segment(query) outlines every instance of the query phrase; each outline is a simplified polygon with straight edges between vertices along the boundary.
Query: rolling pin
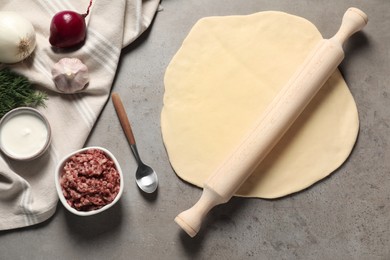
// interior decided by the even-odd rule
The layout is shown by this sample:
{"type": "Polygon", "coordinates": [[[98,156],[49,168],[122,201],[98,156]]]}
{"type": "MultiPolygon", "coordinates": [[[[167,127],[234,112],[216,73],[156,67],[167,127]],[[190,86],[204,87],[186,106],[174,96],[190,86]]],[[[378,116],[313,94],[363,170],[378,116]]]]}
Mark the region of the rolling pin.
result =
{"type": "Polygon", "coordinates": [[[344,14],[341,25],[337,33],[331,39],[323,39],[318,43],[293,75],[267,107],[263,113],[254,124],[253,128],[243,138],[236,149],[223,161],[204,183],[202,195],[196,204],[176,217],[175,221],[189,236],[194,237],[198,232],[205,216],[214,206],[228,202],[235,193],[271,150],[301,113],[318,91],[322,87],[344,58],[344,52],[342,46],[350,36],[364,27],[368,21],[367,14],[356,8],[349,8],[344,14]]]}

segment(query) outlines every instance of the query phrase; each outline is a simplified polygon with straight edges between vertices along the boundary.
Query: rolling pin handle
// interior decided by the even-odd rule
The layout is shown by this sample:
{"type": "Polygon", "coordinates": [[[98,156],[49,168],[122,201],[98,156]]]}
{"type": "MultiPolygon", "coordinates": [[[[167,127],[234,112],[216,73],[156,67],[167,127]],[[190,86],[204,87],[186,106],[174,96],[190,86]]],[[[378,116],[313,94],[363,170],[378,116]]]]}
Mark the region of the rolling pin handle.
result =
{"type": "Polygon", "coordinates": [[[217,205],[227,202],[229,200],[224,198],[217,193],[209,187],[206,184],[203,189],[203,192],[198,202],[194,206],[187,210],[179,214],[175,219],[175,221],[189,236],[193,237],[197,234],[200,229],[203,220],[207,214],[211,209],[217,205]]]}
{"type": "Polygon", "coordinates": [[[342,46],[350,36],[358,31],[359,31],[366,25],[368,21],[368,17],[367,16],[364,12],[357,8],[351,7],[345,13],[342,20],[342,23],[337,33],[331,39],[335,40],[341,44],[342,46]]]}

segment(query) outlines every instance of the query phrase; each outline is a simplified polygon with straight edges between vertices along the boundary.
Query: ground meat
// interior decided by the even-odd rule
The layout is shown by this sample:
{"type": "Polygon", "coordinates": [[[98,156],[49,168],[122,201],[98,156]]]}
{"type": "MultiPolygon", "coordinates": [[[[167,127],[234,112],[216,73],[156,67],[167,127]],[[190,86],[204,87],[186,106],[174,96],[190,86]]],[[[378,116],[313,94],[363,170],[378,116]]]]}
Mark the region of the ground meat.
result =
{"type": "Polygon", "coordinates": [[[64,196],[70,206],[80,211],[89,211],[98,209],[112,202],[118,194],[120,187],[120,176],[115,166],[115,163],[102,151],[98,149],[91,149],[75,154],[65,162],[60,179],[60,182],[64,196]]]}

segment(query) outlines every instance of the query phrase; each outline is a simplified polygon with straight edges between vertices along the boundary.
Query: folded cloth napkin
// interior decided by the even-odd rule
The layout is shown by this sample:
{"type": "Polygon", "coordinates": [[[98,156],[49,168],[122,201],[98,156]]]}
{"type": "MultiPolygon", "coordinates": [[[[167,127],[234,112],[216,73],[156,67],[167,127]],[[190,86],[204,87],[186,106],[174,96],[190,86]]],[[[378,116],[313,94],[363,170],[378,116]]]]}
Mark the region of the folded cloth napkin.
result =
{"type": "Polygon", "coordinates": [[[46,108],[39,109],[48,118],[52,129],[52,142],[48,151],[42,156],[32,161],[26,162],[14,161],[2,155],[0,159],[0,230],[24,227],[45,221],[54,214],[58,200],[54,183],[54,172],[56,165],[60,158],[75,150],[83,147],[86,140],[102,109],[108,98],[122,48],[128,45],[138,37],[151,23],[159,4],[159,0],[94,0],[86,20],[88,29],[86,43],[79,49],[71,52],[57,51],[51,47],[48,40],[51,19],[55,13],[65,10],[71,10],[85,14],[90,0],[34,0],[26,1],[2,0],[0,4],[0,11],[13,11],[17,12],[32,22],[37,34],[37,46],[32,57],[20,63],[10,66],[12,70],[24,75],[39,88],[47,92],[49,97],[46,108]],[[58,92],[52,80],[51,69],[54,63],[65,57],[72,57],[77,58],[87,65],[90,73],[90,83],[83,92],[75,94],[62,94],[58,92]]]}

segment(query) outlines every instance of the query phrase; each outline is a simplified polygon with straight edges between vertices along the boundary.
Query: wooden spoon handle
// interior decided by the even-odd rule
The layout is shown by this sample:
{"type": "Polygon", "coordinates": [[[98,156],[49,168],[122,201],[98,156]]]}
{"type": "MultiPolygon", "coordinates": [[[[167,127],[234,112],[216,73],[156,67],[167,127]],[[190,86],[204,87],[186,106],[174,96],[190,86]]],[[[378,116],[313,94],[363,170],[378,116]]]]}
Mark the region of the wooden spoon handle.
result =
{"type": "Polygon", "coordinates": [[[135,140],[133,132],[124,107],[122,102],[118,93],[114,93],[113,92],[112,97],[113,104],[122,127],[123,130],[125,134],[130,145],[135,145],[135,140]]]}

